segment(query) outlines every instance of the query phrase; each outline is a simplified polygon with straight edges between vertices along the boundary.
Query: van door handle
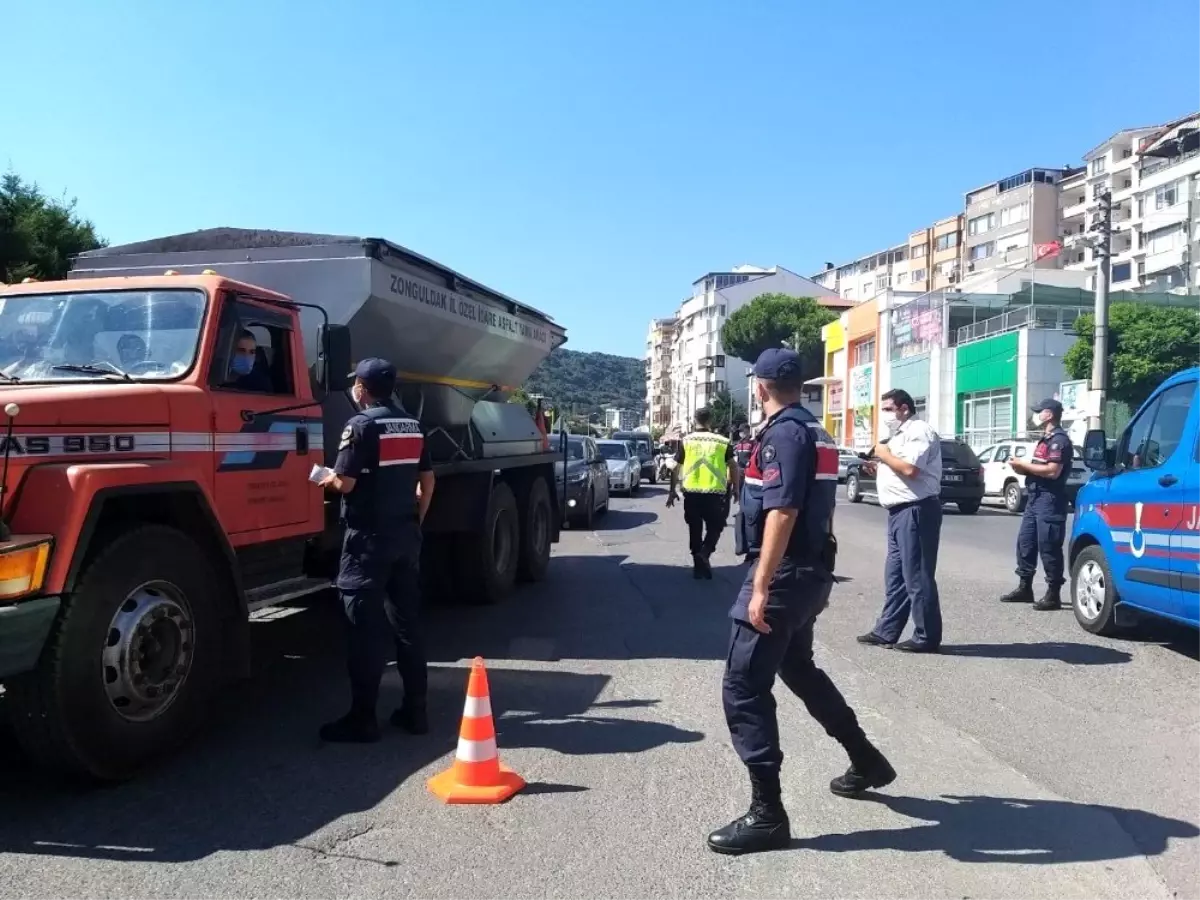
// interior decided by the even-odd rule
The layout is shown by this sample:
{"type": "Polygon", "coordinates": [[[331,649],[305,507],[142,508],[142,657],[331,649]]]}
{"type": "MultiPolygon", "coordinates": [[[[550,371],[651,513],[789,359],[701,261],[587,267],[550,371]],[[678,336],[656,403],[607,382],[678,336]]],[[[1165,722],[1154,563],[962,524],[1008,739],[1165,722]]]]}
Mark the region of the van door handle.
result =
{"type": "Polygon", "coordinates": [[[298,455],[307,455],[309,448],[309,433],[307,428],[296,428],[296,448],[298,455]]]}
{"type": "Polygon", "coordinates": [[[1170,487],[1177,483],[1178,479],[1174,476],[1169,474],[1165,474],[1158,479],[1159,484],[1164,487],[1170,487]]]}

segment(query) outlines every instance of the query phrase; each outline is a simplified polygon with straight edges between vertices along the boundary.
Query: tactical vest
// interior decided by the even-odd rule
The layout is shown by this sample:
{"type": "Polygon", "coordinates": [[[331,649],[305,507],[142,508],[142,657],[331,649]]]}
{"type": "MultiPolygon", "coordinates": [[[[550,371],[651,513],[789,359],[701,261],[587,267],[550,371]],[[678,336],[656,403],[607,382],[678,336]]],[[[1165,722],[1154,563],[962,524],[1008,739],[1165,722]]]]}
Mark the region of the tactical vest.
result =
{"type": "Polygon", "coordinates": [[[424,437],[418,422],[402,410],[388,404],[364,409],[358,415],[368,420],[364,432],[372,431],[378,440],[370,442],[377,449],[367,461],[352,491],[343,496],[342,517],[348,527],[369,532],[396,531],[419,521],[416,494],[419,465],[424,445],[424,437]]]}
{"type": "Polygon", "coordinates": [[[684,438],[684,470],[681,481],[682,491],[689,493],[702,493],[725,494],[728,478],[728,469],[726,460],[729,444],[728,438],[712,432],[693,432],[684,438]]]}

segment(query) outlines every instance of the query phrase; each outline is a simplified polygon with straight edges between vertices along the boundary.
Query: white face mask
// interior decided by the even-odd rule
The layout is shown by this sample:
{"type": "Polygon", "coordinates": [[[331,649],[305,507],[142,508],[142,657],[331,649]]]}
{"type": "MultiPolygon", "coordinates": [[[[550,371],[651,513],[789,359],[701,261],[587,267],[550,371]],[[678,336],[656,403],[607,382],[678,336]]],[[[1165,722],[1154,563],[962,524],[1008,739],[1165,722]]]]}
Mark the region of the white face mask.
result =
{"type": "Polygon", "coordinates": [[[881,424],[888,434],[894,434],[899,427],[901,423],[899,418],[895,412],[883,412],[881,418],[881,424]]]}
{"type": "Polygon", "coordinates": [[[363,392],[361,386],[358,384],[354,384],[351,389],[351,395],[355,404],[361,408],[363,405],[363,392]]]}
{"type": "Polygon", "coordinates": [[[1038,412],[1032,413],[1031,422],[1034,427],[1039,429],[1044,427],[1045,421],[1042,417],[1042,413],[1038,412]]]}

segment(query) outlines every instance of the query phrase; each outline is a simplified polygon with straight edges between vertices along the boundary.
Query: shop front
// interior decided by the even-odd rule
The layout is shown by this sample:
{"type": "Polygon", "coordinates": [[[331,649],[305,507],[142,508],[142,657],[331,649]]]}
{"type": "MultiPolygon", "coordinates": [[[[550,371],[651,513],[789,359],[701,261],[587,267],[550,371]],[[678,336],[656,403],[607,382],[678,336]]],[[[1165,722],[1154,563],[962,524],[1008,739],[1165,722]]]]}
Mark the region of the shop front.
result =
{"type": "Polygon", "coordinates": [[[956,347],[956,434],[978,451],[1001,440],[1010,438],[1018,431],[1016,396],[1018,380],[1019,333],[1013,332],[956,347]]]}

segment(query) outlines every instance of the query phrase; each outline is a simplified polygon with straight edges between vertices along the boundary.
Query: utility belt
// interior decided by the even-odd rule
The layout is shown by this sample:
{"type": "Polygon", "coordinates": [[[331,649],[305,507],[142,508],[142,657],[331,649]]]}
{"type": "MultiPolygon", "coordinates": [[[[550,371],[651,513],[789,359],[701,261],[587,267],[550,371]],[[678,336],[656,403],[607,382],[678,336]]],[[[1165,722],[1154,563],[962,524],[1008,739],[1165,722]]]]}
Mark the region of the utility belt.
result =
{"type": "MultiPolygon", "coordinates": [[[[757,515],[749,518],[741,507],[735,517],[734,533],[736,554],[751,560],[756,559],[761,552],[765,529],[766,513],[759,505],[757,515]]],[[[816,554],[816,561],[832,576],[835,572],[838,544],[836,537],[831,528],[818,539],[820,544],[816,554]]],[[[796,528],[804,529],[802,512],[797,518],[796,528]]],[[[802,544],[808,542],[809,538],[805,531],[802,544]]]]}

